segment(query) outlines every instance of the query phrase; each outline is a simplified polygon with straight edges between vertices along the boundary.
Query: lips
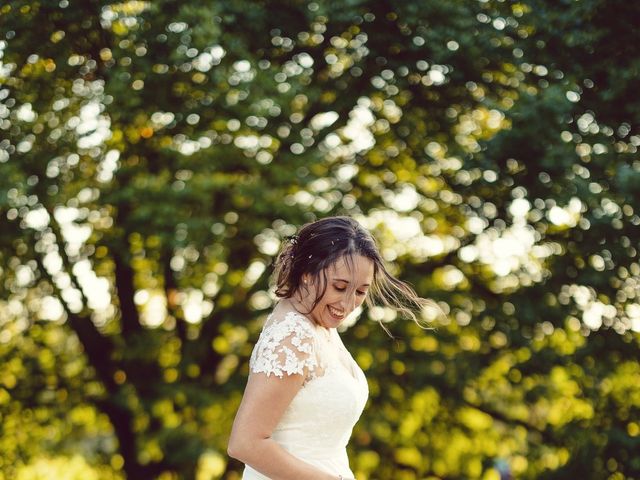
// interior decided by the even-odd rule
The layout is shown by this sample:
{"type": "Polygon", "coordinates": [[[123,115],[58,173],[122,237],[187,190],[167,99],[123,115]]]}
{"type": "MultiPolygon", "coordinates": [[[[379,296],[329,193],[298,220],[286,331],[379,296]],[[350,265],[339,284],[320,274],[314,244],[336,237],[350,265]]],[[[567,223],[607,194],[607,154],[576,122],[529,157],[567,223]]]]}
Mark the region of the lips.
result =
{"type": "Polygon", "coordinates": [[[327,305],[327,307],[331,315],[338,319],[340,319],[344,318],[344,312],[341,311],[334,308],[334,307],[327,305]]]}

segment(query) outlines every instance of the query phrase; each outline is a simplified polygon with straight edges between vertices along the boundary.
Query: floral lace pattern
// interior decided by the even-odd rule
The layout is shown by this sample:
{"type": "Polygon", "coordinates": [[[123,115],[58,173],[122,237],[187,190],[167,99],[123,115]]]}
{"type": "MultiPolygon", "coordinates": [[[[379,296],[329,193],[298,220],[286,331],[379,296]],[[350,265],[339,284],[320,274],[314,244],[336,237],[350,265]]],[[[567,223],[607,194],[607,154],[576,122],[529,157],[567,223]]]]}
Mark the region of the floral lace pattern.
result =
{"type": "Polygon", "coordinates": [[[282,320],[277,320],[265,326],[253,351],[250,360],[250,368],[253,373],[265,373],[268,377],[272,374],[281,378],[285,375],[301,374],[307,377],[313,377],[317,366],[317,362],[314,347],[314,327],[300,315],[289,311],[282,320]]]}

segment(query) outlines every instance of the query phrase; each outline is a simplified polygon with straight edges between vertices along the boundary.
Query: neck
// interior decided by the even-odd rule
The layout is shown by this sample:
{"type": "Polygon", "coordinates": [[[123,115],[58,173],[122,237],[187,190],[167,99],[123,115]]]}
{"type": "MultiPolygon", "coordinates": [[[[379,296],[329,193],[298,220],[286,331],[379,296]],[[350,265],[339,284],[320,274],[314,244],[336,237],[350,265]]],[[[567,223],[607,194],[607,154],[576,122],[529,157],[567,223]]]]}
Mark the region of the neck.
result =
{"type": "Polygon", "coordinates": [[[311,309],[300,297],[298,291],[294,296],[284,299],[289,302],[289,306],[299,313],[303,315],[312,321],[315,325],[324,329],[328,330],[328,328],[323,326],[314,319],[311,315],[311,309]]]}

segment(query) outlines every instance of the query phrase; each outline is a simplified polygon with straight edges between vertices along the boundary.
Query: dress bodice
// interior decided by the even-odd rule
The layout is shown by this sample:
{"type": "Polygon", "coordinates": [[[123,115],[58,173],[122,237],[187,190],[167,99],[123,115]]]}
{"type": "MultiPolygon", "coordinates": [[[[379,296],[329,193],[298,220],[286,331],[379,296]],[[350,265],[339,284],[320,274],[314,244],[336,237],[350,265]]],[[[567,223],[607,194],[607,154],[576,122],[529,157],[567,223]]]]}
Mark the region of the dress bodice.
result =
{"type": "MultiPolygon", "coordinates": [[[[281,378],[286,375],[301,374],[305,379],[302,387],[293,399],[272,434],[273,439],[292,454],[331,473],[352,477],[345,450],[353,428],[363,410],[368,396],[367,382],[362,371],[345,348],[336,330],[315,325],[310,319],[295,311],[289,311],[281,315],[270,315],[253,350],[250,361],[251,374],[264,374],[281,378]]],[[[266,478],[248,467],[243,479],[262,479],[266,478]]]]}

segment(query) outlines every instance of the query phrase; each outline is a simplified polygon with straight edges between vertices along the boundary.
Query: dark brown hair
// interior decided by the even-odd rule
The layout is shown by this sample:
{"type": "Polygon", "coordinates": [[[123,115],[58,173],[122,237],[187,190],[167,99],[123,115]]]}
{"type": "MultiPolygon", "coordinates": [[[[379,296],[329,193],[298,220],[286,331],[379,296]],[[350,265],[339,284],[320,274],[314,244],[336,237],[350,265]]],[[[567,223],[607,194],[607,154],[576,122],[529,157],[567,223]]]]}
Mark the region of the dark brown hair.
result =
{"type": "Polygon", "coordinates": [[[338,216],[326,218],[304,225],[297,235],[290,237],[283,247],[276,261],[274,276],[276,287],[275,294],[281,298],[291,298],[301,287],[303,275],[309,275],[318,288],[311,310],[318,304],[326,292],[327,284],[326,270],[342,258],[350,268],[353,264],[353,258],[358,255],[371,259],[374,265],[374,278],[365,302],[369,308],[380,302],[421,324],[415,312],[428,305],[434,305],[431,301],[419,297],[412,287],[391,275],[385,266],[373,236],[355,220],[346,216],[338,216]]]}

